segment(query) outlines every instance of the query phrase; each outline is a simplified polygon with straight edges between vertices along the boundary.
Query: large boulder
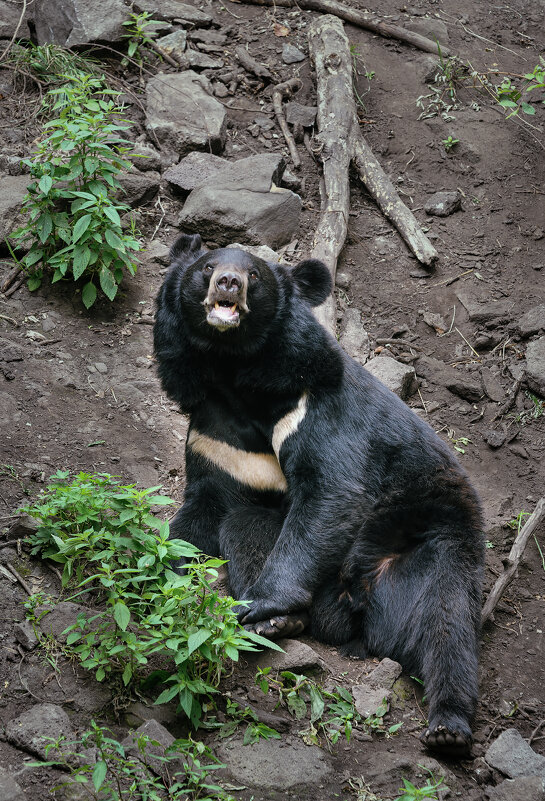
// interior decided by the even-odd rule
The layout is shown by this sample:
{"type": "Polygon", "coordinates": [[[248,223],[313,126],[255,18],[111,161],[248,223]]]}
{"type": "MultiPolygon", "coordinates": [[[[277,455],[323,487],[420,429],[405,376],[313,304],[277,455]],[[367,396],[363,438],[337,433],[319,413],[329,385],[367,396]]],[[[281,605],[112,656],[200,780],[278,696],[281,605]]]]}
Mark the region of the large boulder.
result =
{"type": "Polygon", "coordinates": [[[301,198],[292,191],[278,187],[284,167],[283,159],[279,154],[263,153],[233,162],[208,178],[190,194],[179,219],[179,226],[188,232],[201,232],[205,237],[223,245],[238,241],[248,244],[265,244],[274,249],[288,243],[297,230],[301,208],[301,198]]]}
{"type": "Polygon", "coordinates": [[[178,20],[185,24],[188,24],[200,27],[208,27],[212,24],[213,20],[212,16],[206,12],[198,9],[191,5],[175,0],[136,0],[133,3],[134,10],[138,12],[146,11],[151,14],[154,19],[168,21],[178,20]]]}
{"type": "Polygon", "coordinates": [[[23,217],[20,213],[22,204],[27,193],[27,188],[31,180],[28,175],[10,176],[2,175],[0,178],[2,186],[2,193],[0,193],[0,241],[2,241],[16,229],[24,223],[23,217]]]}
{"type": "Polygon", "coordinates": [[[213,97],[209,82],[204,76],[199,75],[193,71],[188,70],[182,73],[170,74],[158,74],[149,81],[146,88],[147,105],[146,124],[147,130],[157,139],[164,150],[176,156],[185,155],[193,150],[204,150],[216,153],[221,151],[225,143],[226,131],[226,113],[223,105],[213,97]]]}
{"type": "Polygon", "coordinates": [[[22,3],[15,3],[9,0],[0,0],[0,39],[7,39],[12,37],[17,32],[18,38],[25,38],[29,36],[29,30],[27,22],[29,15],[28,8],[25,14],[22,22],[19,27],[19,22],[22,9],[22,3]]]}
{"type": "Polygon", "coordinates": [[[56,44],[66,47],[100,41],[119,41],[127,32],[122,23],[129,19],[130,9],[120,0],[36,0],[34,19],[38,44],[56,44]]]}
{"type": "Polygon", "coordinates": [[[533,391],[537,393],[540,397],[545,398],[545,335],[529,343],[526,352],[526,376],[528,387],[533,391]]]}

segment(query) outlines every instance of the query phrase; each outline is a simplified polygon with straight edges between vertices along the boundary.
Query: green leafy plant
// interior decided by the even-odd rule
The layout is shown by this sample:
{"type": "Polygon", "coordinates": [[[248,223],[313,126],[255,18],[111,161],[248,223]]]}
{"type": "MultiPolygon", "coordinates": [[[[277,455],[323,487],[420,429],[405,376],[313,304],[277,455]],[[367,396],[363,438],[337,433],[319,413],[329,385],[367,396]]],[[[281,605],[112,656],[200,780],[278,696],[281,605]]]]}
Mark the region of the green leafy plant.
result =
{"type": "MultiPolygon", "coordinates": [[[[538,90],[545,91],[545,60],[541,55],[538,62],[531,73],[527,73],[520,77],[522,81],[517,81],[515,77],[508,76],[504,77],[501,83],[495,87],[497,100],[499,104],[509,112],[507,115],[508,118],[521,112],[529,116],[535,115],[535,107],[528,102],[525,98],[531,91],[538,90]]],[[[545,97],[541,102],[545,105],[545,97]]]]}
{"type": "Polygon", "coordinates": [[[442,777],[438,781],[431,771],[423,766],[419,765],[422,769],[427,771],[430,777],[422,787],[418,788],[408,780],[402,777],[403,785],[398,791],[403,794],[394,800],[396,801],[438,801],[437,790],[448,790],[442,777]]]}
{"type": "Polygon", "coordinates": [[[59,115],[44,125],[45,134],[33,159],[25,160],[33,178],[22,209],[28,216],[28,222],[11,236],[15,245],[30,242],[30,248],[20,262],[28,275],[28,286],[31,291],[38,288],[46,274],[51,274],[51,283],[66,279],[87,279],[82,289],[82,301],[88,309],[97,299],[97,284],[110,301],[115,298],[125,270],[134,275],[137,269],[133,254],[141,248],[132,225],[128,233],[123,232],[120,215],[129,210],[128,205],[113,200],[112,195],[120,186],[116,176],[131,164],[122,157],[127,153],[127,141],[119,134],[128,127],[121,117],[122,110],[116,103],[118,93],[103,87],[102,79],[85,73],[70,76],[64,86],[52,89],[47,94],[58,98],[52,109],[59,115]]]}
{"type": "Polygon", "coordinates": [[[279,732],[260,721],[255,711],[250,707],[244,707],[236,701],[226,698],[226,716],[228,719],[223,723],[208,719],[206,723],[206,728],[215,728],[220,738],[226,738],[232,736],[240,726],[246,725],[243,741],[243,745],[248,745],[256,742],[260,739],[282,739],[279,732]]]}
{"type": "Polygon", "coordinates": [[[539,398],[527,390],[524,394],[526,398],[530,403],[530,406],[522,411],[510,415],[518,424],[525,425],[542,417],[545,413],[545,401],[539,398]]]}
{"type": "Polygon", "coordinates": [[[122,486],[111,475],[81,473],[72,478],[67,471],[58,471],[36,502],[23,510],[41,522],[30,540],[33,552],[62,565],[62,584],[76,591],[72,598],[86,595],[97,611],[82,612],[69,628],[66,649],[101,681],[107,676],[119,677],[124,685],[147,678],[148,685],[160,682],[164,688],[156,700],[160,705],[175,699],[196,728],[203,716],[202,700],[215,693],[229,660],[237,661],[240,651],[256,650],[257,645],[280,648],[267,640],[240,627],[233,609],[237,602],[220,594],[213,586],[221,560],[204,558],[193,545],[169,537],[169,525],[152,515],[152,508],[173,503],[169,498],[156,494],[158,487],[139,490],[132,485],[122,486]],[[170,567],[172,560],[187,560],[185,575],[176,574],[170,567]],[[150,671],[150,663],[161,659],[161,669],[150,671]],[[174,666],[169,670],[164,668],[164,663],[174,666]]]}
{"type": "Polygon", "coordinates": [[[155,27],[158,21],[153,18],[150,12],[144,11],[140,13],[130,13],[130,19],[124,22],[123,25],[127,30],[125,37],[128,41],[127,56],[136,61],[141,68],[145,60],[145,56],[142,51],[147,47],[153,47],[155,38],[157,34],[155,27]]]}
{"type": "Polygon", "coordinates": [[[453,429],[449,429],[447,433],[448,438],[452,443],[455,450],[461,454],[465,454],[465,449],[472,441],[468,438],[463,436],[461,437],[456,437],[455,431],[453,429]]]}
{"type": "Polygon", "coordinates": [[[442,140],[442,143],[446,152],[448,152],[459,143],[459,139],[455,139],[450,134],[447,138],[442,140]]]}
{"type": "Polygon", "coordinates": [[[334,692],[327,691],[305,675],[297,675],[290,671],[283,671],[277,676],[271,675],[271,668],[259,669],[255,682],[266,695],[271,690],[278,694],[278,705],[284,705],[292,716],[300,720],[310,715],[308,727],[300,732],[306,744],[320,744],[320,735],[323,735],[328,745],[337,743],[342,733],[349,742],[354,725],[361,721],[361,717],[355,708],[352,695],[344,688],[336,687],[334,692]]]}
{"type": "Polygon", "coordinates": [[[520,511],[517,516],[510,520],[506,524],[509,528],[514,529],[519,533],[524,523],[524,518],[529,517],[531,513],[527,513],[524,511],[520,511]]]}
{"type": "Polygon", "coordinates": [[[109,729],[98,725],[93,721],[90,729],[86,731],[76,740],[68,740],[63,736],[49,742],[45,747],[47,762],[28,763],[32,767],[57,766],[68,772],[69,778],[54,789],[83,787],[89,798],[99,801],[163,801],[166,797],[172,801],[234,801],[233,797],[225,792],[221,786],[210,783],[209,773],[225,766],[218,761],[207,746],[190,738],[177,740],[160,756],[156,752],[150,758],[149,750],[161,744],[145,735],[134,736],[135,751],[127,754],[123,745],[113,737],[109,729]],[[96,760],[90,761],[89,752],[96,752],[96,760]]]}

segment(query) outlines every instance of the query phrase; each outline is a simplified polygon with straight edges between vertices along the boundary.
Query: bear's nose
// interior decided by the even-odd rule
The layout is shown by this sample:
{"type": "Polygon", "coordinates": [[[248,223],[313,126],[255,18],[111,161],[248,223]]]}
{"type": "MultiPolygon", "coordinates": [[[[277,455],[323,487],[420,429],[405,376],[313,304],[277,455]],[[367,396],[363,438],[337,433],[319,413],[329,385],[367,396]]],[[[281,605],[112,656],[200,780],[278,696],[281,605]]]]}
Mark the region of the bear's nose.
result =
{"type": "Polygon", "coordinates": [[[225,291],[234,292],[239,291],[242,287],[242,282],[240,277],[236,273],[230,272],[224,272],[216,278],[216,287],[225,291]]]}

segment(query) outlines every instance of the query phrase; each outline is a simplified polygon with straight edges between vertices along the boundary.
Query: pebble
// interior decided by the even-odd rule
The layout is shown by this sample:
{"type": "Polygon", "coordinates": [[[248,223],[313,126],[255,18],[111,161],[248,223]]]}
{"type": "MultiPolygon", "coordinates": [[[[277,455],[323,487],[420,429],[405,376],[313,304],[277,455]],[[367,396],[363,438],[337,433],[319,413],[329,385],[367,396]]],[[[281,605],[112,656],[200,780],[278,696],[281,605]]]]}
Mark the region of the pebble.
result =
{"type": "Polygon", "coordinates": [[[452,214],[461,208],[461,195],[459,191],[456,190],[452,191],[444,191],[436,192],[428,198],[424,205],[424,209],[427,215],[444,217],[452,214]]]}
{"type": "Polygon", "coordinates": [[[286,42],[282,50],[282,59],[285,64],[292,64],[297,63],[303,61],[306,57],[304,53],[296,47],[286,42]]]}

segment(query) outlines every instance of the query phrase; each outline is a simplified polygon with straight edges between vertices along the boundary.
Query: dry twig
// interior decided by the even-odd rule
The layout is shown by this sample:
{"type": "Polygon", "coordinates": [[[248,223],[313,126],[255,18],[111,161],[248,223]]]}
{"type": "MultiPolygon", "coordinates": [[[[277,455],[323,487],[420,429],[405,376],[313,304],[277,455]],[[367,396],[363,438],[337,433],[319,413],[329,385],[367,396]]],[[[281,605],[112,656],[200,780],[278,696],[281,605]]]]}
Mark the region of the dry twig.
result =
{"type": "Polygon", "coordinates": [[[545,517],[545,497],[542,497],[538,502],[532,514],[517,535],[510,552],[507,558],[503,560],[504,570],[495,583],[487,598],[482,611],[481,620],[481,626],[490,618],[502,595],[515,576],[529,538],[537,527],[545,517]]]}
{"type": "Polygon", "coordinates": [[[283,110],[282,102],[284,97],[290,98],[301,88],[302,84],[301,80],[296,77],[279,84],[275,88],[272,95],[273,106],[277,120],[286,141],[295,168],[301,167],[301,160],[298,153],[293,136],[286,121],[283,110]]]}
{"type": "Polygon", "coordinates": [[[5,565],[6,567],[14,577],[27,593],[30,596],[34,595],[30,587],[26,581],[22,577],[11,563],[7,562],[5,565]]]}

